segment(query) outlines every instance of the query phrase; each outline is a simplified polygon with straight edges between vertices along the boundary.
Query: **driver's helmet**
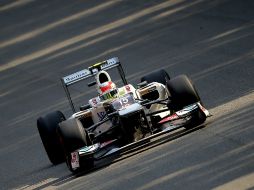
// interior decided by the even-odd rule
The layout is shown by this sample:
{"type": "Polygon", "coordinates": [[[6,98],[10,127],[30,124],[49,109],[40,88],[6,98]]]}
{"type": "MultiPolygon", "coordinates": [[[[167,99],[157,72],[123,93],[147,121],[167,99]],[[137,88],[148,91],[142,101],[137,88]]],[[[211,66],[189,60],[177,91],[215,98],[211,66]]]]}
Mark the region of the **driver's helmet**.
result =
{"type": "Polygon", "coordinates": [[[102,100],[106,100],[111,99],[117,97],[118,93],[118,89],[117,89],[115,84],[111,81],[111,77],[109,75],[106,71],[100,71],[96,76],[97,90],[102,100]]]}
{"type": "Polygon", "coordinates": [[[118,93],[118,89],[117,89],[115,84],[111,81],[109,82],[105,82],[99,85],[99,88],[101,92],[100,94],[100,98],[103,100],[107,100],[112,99],[117,97],[118,93]]]}

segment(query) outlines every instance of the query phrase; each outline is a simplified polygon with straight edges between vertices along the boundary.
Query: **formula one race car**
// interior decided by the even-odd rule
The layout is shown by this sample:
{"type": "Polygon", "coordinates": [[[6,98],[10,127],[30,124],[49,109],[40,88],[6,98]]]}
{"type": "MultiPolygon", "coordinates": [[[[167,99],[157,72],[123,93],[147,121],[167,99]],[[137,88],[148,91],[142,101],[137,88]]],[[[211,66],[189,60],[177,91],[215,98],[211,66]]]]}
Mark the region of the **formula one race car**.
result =
{"type": "Polygon", "coordinates": [[[94,163],[99,160],[129,147],[131,147],[179,128],[184,127],[188,129],[197,126],[205,121],[209,113],[202,105],[198,94],[193,85],[186,75],[181,75],[171,79],[165,70],[159,70],[142,77],[140,82],[136,88],[132,85],[127,83],[119,58],[115,57],[92,66],[88,68],[62,78],[61,80],[71,107],[74,113],[67,120],[61,111],[52,112],[43,117],[38,118],[37,125],[40,136],[50,161],[54,164],[56,164],[66,161],[68,168],[73,172],[89,169],[94,167],[94,163]],[[80,111],[76,111],[68,88],[69,86],[81,81],[93,78],[96,80],[91,82],[87,86],[95,85],[99,95],[89,100],[87,105],[80,106],[80,111]],[[106,70],[117,68],[124,86],[117,88],[106,70]]]}

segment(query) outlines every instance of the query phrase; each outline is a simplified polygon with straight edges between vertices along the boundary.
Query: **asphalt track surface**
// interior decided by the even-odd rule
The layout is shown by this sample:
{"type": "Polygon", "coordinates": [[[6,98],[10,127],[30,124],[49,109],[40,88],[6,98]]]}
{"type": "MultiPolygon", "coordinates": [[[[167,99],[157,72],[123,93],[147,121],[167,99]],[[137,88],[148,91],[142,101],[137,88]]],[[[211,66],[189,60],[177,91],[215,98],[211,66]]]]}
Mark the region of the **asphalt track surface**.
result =
{"type": "MultiPolygon", "coordinates": [[[[63,0],[18,0],[0,0],[0,151],[0,189],[111,189],[136,189],[140,190],[155,189],[249,189],[254,189],[254,45],[254,1],[250,0],[150,0],[110,0],[106,1],[96,0],[71,1],[63,0]],[[145,74],[160,68],[166,69],[171,77],[184,73],[192,78],[206,106],[213,113],[204,126],[192,131],[179,131],[157,141],[151,146],[130,152],[113,162],[108,161],[100,168],[87,174],[73,176],[64,164],[52,166],[48,160],[36,128],[36,118],[54,110],[62,110],[67,117],[72,113],[63,92],[59,78],[97,62],[117,55],[123,63],[129,82],[135,84],[145,74]]],[[[71,90],[76,104],[86,103],[88,97],[95,95],[93,90],[85,91],[85,85],[72,86],[71,90]]]]}

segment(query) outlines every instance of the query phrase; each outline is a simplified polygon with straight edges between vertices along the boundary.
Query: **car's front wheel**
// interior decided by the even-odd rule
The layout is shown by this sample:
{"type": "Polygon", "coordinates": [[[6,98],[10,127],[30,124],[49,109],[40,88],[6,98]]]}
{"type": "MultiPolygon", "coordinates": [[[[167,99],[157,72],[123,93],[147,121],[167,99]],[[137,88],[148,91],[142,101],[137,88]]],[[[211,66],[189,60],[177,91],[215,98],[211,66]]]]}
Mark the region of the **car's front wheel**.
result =
{"type": "Polygon", "coordinates": [[[85,157],[81,158],[84,160],[80,160],[80,167],[77,169],[73,169],[71,163],[71,154],[81,148],[87,146],[91,145],[91,143],[87,133],[83,127],[82,123],[77,119],[73,118],[74,119],[69,119],[59,125],[58,132],[65,154],[66,160],[67,165],[70,170],[71,171],[75,173],[81,170],[89,169],[93,167],[94,166],[94,162],[92,157],[85,157]]]}
{"type": "MultiPolygon", "coordinates": [[[[176,111],[183,109],[185,107],[194,103],[200,102],[200,98],[198,93],[190,79],[185,75],[181,75],[174,78],[169,81],[167,81],[167,87],[170,94],[171,102],[169,105],[170,108],[176,111]]],[[[201,110],[196,114],[195,115],[195,122],[194,120],[195,125],[202,123],[206,120],[206,116],[201,110]]],[[[193,126],[192,125],[186,127],[186,128],[190,128],[193,126]]]]}
{"type": "Polygon", "coordinates": [[[65,117],[63,113],[59,111],[55,111],[50,113],[43,117],[38,118],[37,121],[37,128],[39,132],[42,142],[47,153],[48,157],[52,164],[56,165],[63,162],[64,160],[64,153],[61,146],[57,133],[57,128],[59,123],[65,120],[65,117]]]}
{"type": "Polygon", "coordinates": [[[180,75],[168,81],[167,82],[167,87],[169,91],[172,102],[173,107],[177,110],[179,110],[186,106],[200,101],[200,98],[197,91],[196,90],[190,79],[185,75],[180,75]]]}

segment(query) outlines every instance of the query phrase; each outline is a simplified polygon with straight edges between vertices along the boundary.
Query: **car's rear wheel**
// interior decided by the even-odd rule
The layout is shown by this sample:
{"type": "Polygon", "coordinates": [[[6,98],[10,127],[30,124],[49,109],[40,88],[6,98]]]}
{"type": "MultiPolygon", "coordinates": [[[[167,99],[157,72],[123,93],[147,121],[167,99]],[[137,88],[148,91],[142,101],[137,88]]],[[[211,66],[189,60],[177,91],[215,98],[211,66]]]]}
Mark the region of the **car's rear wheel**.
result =
{"type": "Polygon", "coordinates": [[[94,164],[93,159],[92,157],[83,158],[82,163],[80,159],[80,168],[76,170],[74,170],[71,166],[71,153],[83,147],[91,145],[91,144],[90,140],[86,131],[83,127],[81,122],[77,119],[73,118],[65,121],[60,124],[58,130],[59,137],[60,139],[65,153],[66,161],[68,168],[73,172],[78,172],[78,171],[92,168],[94,164]]]}
{"type": "Polygon", "coordinates": [[[141,78],[141,82],[147,81],[147,83],[156,82],[166,85],[166,83],[169,79],[170,80],[169,74],[163,69],[157,71],[155,71],[146,75],[141,78]]]}
{"type": "Polygon", "coordinates": [[[50,113],[43,117],[38,118],[37,121],[37,126],[42,142],[47,153],[48,157],[52,164],[56,165],[63,162],[64,160],[64,153],[61,146],[57,133],[57,128],[59,123],[65,120],[65,117],[63,113],[59,111],[55,111],[55,112],[50,113]]]}

